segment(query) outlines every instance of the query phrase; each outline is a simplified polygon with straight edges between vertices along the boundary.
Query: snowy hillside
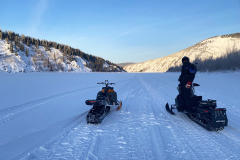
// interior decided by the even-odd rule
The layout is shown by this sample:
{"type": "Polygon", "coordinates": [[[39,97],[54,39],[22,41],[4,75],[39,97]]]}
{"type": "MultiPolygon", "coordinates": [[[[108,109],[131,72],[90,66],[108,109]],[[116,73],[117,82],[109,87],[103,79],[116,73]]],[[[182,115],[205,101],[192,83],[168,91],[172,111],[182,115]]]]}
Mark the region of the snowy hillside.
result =
{"type": "Polygon", "coordinates": [[[165,160],[211,160],[215,159],[222,160],[235,160],[240,159],[240,102],[239,98],[240,92],[240,85],[235,84],[239,84],[240,72],[233,73],[197,73],[195,82],[202,85],[196,89],[196,95],[202,95],[204,99],[215,99],[219,108],[223,107],[227,109],[227,114],[229,122],[227,127],[222,131],[212,132],[208,131],[192,121],[185,114],[176,112],[175,116],[169,114],[165,109],[165,105],[168,101],[172,105],[177,94],[178,77],[180,73],[82,73],[78,74],[72,73],[42,73],[14,74],[0,73],[1,78],[0,107],[0,160],[7,160],[12,159],[31,160],[35,159],[40,160],[70,160],[74,159],[83,160],[116,160],[121,159],[128,160],[154,160],[158,159],[165,160]],[[93,99],[102,86],[95,83],[105,81],[105,79],[115,83],[114,88],[118,95],[118,99],[123,101],[123,108],[119,111],[115,111],[116,108],[112,108],[108,116],[98,125],[91,125],[86,123],[86,116],[91,107],[84,104],[86,99],[93,99]]]}
{"type": "Polygon", "coordinates": [[[81,58],[77,56],[76,55],[74,60],[70,62],[66,57],[63,57],[63,54],[58,49],[52,48],[51,47],[49,51],[45,51],[45,49],[43,46],[39,46],[38,50],[34,45],[29,47],[25,45],[25,49],[30,51],[29,52],[27,56],[25,51],[18,50],[16,54],[14,49],[14,53],[11,53],[9,49],[7,49],[11,46],[4,40],[0,40],[0,71],[17,73],[15,72],[25,72],[54,71],[71,72],[69,71],[78,72],[91,72],[91,69],[90,69],[84,66],[88,63],[81,58]]]}
{"type": "Polygon", "coordinates": [[[239,51],[240,49],[240,38],[238,37],[224,36],[216,36],[218,37],[214,37],[204,40],[197,44],[188,48],[178,52],[165,57],[141,63],[126,66],[122,67],[128,72],[165,72],[171,67],[173,67],[181,65],[181,61],[182,57],[187,56],[191,59],[189,60],[192,61],[198,58],[202,60],[208,59],[212,58],[213,59],[223,56],[227,54],[231,51],[239,51]]]}

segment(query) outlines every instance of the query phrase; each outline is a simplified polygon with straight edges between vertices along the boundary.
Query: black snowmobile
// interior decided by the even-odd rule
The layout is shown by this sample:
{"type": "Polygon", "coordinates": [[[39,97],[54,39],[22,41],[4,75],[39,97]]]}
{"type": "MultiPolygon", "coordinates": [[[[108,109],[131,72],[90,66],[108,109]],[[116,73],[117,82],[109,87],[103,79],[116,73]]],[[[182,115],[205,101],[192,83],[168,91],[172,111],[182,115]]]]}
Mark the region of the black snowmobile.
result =
{"type": "Polygon", "coordinates": [[[175,99],[175,104],[171,105],[171,107],[170,108],[168,102],[165,107],[168,112],[173,115],[176,114],[171,110],[176,109],[179,111],[177,112],[183,112],[192,120],[206,129],[210,131],[214,131],[223,130],[225,125],[226,127],[228,123],[228,121],[225,108],[217,108],[217,105],[216,100],[212,100],[210,99],[206,100],[202,100],[202,96],[196,96],[194,93],[195,91],[195,87],[200,86],[199,84],[195,83],[193,83],[191,94],[192,107],[190,111],[184,110],[185,106],[184,100],[182,99],[181,95],[181,91],[180,84],[177,89],[178,89],[179,94],[175,99]]]}
{"type": "Polygon", "coordinates": [[[122,105],[122,102],[117,100],[117,94],[113,89],[113,87],[108,86],[111,85],[115,85],[115,83],[109,83],[108,80],[105,80],[105,82],[97,83],[98,84],[102,84],[106,85],[106,87],[102,87],[102,90],[98,92],[97,97],[95,100],[87,100],[85,101],[86,105],[91,105],[93,106],[91,110],[89,112],[86,118],[88,125],[89,123],[93,124],[97,124],[101,123],[103,119],[107,116],[110,111],[110,108],[113,107],[117,107],[117,111],[121,109],[122,105]]]}

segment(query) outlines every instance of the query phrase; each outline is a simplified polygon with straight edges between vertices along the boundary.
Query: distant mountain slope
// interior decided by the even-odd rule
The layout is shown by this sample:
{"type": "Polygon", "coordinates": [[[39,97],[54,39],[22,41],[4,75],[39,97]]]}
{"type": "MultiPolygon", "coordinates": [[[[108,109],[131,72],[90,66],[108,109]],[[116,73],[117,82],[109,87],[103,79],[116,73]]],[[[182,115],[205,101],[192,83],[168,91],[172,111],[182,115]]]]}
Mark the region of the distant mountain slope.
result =
{"type": "Polygon", "coordinates": [[[148,61],[141,63],[126,66],[122,67],[128,72],[165,72],[171,67],[175,67],[181,65],[181,61],[182,57],[187,56],[190,58],[190,61],[194,61],[197,58],[201,60],[214,59],[221,57],[226,55],[232,51],[239,51],[240,49],[240,33],[236,33],[234,34],[226,35],[209,38],[198,43],[188,48],[168,56],[153,60],[148,61]]]}
{"type": "Polygon", "coordinates": [[[117,65],[121,66],[125,66],[134,64],[136,63],[130,62],[127,62],[123,63],[118,63],[117,65]]]}
{"type": "Polygon", "coordinates": [[[0,28],[0,71],[9,72],[45,72],[50,71],[73,72],[124,72],[123,68],[111,62],[100,57],[95,56],[87,54],[78,49],[73,48],[67,45],[61,44],[54,42],[45,40],[41,40],[33,38],[28,36],[20,35],[14,32],[10,31],[4,31],[3,33],[0,28]]]}

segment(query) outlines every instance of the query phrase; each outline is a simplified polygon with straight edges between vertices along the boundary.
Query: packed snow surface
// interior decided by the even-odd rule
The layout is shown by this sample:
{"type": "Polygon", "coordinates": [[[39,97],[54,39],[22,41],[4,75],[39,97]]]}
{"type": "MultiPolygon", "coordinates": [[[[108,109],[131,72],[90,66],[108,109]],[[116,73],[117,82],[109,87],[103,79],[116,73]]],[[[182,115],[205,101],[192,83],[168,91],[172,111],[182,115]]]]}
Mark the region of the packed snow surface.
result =
{"type": "Polygon", "coordinates": [[[176,112],[175,116],[169,114],[165,109],[165,105],[168,101],[172,105],[177,94],[178,77],[180,73],[77,73],[22,73],[16,74],[0,73],[1,96],[0,107],[0,160],[17,159],[27,160],[38,159],[56,160],[63,159],[86,159],[93,160],[97,159],[101,160],[130,159],[142,160],[157,159],[185,159],[189,160],[216,159],[240,159],[240,87],[239,83],[240,75],[239,71],[234,73],[197,73],[195,82],[202,85],[196,89],[196,95],[202,95],[204,99],[216,99],[218,107],[226,108],[229,121],[228,126],[222,131],[212,132],[208,131],[192,121],[185,114],[176,112]],[[123,106],[120,111],[116,111],[116,108],[111,108],[110,114],[98,125],[86,124],[86,116],[91,107],[84,104],[85,100],[95,98],[97,93],[102,86],[95,83],[107,80],[116,83],[115,90],[118,95],[118,100],[122,100],[123,106]]]}

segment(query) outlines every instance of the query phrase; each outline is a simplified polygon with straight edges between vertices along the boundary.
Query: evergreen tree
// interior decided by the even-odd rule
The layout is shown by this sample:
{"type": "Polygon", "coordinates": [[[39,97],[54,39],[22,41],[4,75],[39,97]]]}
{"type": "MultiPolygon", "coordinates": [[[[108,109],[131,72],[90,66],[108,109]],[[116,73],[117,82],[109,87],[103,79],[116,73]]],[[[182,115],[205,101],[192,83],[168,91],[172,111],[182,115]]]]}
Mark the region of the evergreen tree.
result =
{"type": "Polygon", "coordinates": [[[20,39],[21,38],[17,37],[17,45],[16,46],[20,48],[21,44],[20,43],[20,39]]]}
{"type": "Polygon", "coordinates": [[[26,48],[26,53],[25,51],[27,58],[29,55],[29,50],[30,49],[26,48]]]}
{"type": "Polygon", "coordinates": [[[63,54],[62,59],[62,61],[65,62],[65,56],[63,54]]]}
{"type": "Polygon", "coordinates": [[[43,46],[44,46],[44,42],[43,38],[40,42],[40,45],[43,46]]]}
{"type": "Polygon", "coordinates": [[[25,40],[25,34],[24,36],[22,33],[21,38],[22,43],[26,43],[25,40]]]}
{"type": "Polygon", "coordinates": [[[0,28],[0,40],[3,39],[2,30],[0,28]]]}
{"type": "Polygon", "coordinates": [[[50,64],[49,57],[48,58],[47,64],[48,68],[50,68],[50,64]]]}
{"type": "Polygon", "coordinates": [[[11,42],[12,40],[12,32],[10,30],[8,33],[8,37],[11,42]]]}
{"type": "Polygon", "coordinates": [[[44,45],[46,51],[47,50],[48,50],[47,44],[48,45],[46,41],[44,45]]]}
{"type": "Polygon", "coordinates": [[[20,50],[23,51],[24,51],[24,44],[20,44],[20,50]]]}
{"type": "Polygon", "coordinates": [[[10,47],[10,52],[13,53],[13,45],[11,40],[10,47]]]}
{"type": "Polygon", "coordinates": [[[28,38],[27,41],[27,46],[30,46],[30,42],[28,38]]]}
{"type": "Polygon", "coordinates": [[[56,56],[54,51],[54,60],[56,63],[56,56]]]}
{"type": "Polygon", "coordinates": [[[7,44],[9,44],[9,41],[8,36],[5,40],[7,41],[7,44]]]}
{"type": "Polygon", "coordinates": [[[59,44],[58,49],[60,52],[61,50],[61,46],[59,44]]]}
{"type": "Polygon", "coordinates": [[[18,37],[16,35],[14,39],[15,45],[17,45],[18,41],[18,37]]]}
{"type": "Polygon", "coordinates": [[[38,41],[35,41],[35,45],[37,49],[39,48],[38,45],[38,41]]]}
{"type": "Polygon", "coordinates": [[[73,51],[71,51],[71,61],[73,61],[73,51]]]}
{"type": "Polygon", "coordinates": [[[16,48],[15,51],[15,55],[18,56],[18,53],[16,48]]]}
{"type": "Polygon", "coordinates": [[[34,45],[36,40],[34,39],[36,38],[31,38],[30,44],[34,45]]]}
{"type": "Polygon", "coordinates": [[[57,43],[54,43],[54,47],[56,50],[58,46],[57,43]]]}

